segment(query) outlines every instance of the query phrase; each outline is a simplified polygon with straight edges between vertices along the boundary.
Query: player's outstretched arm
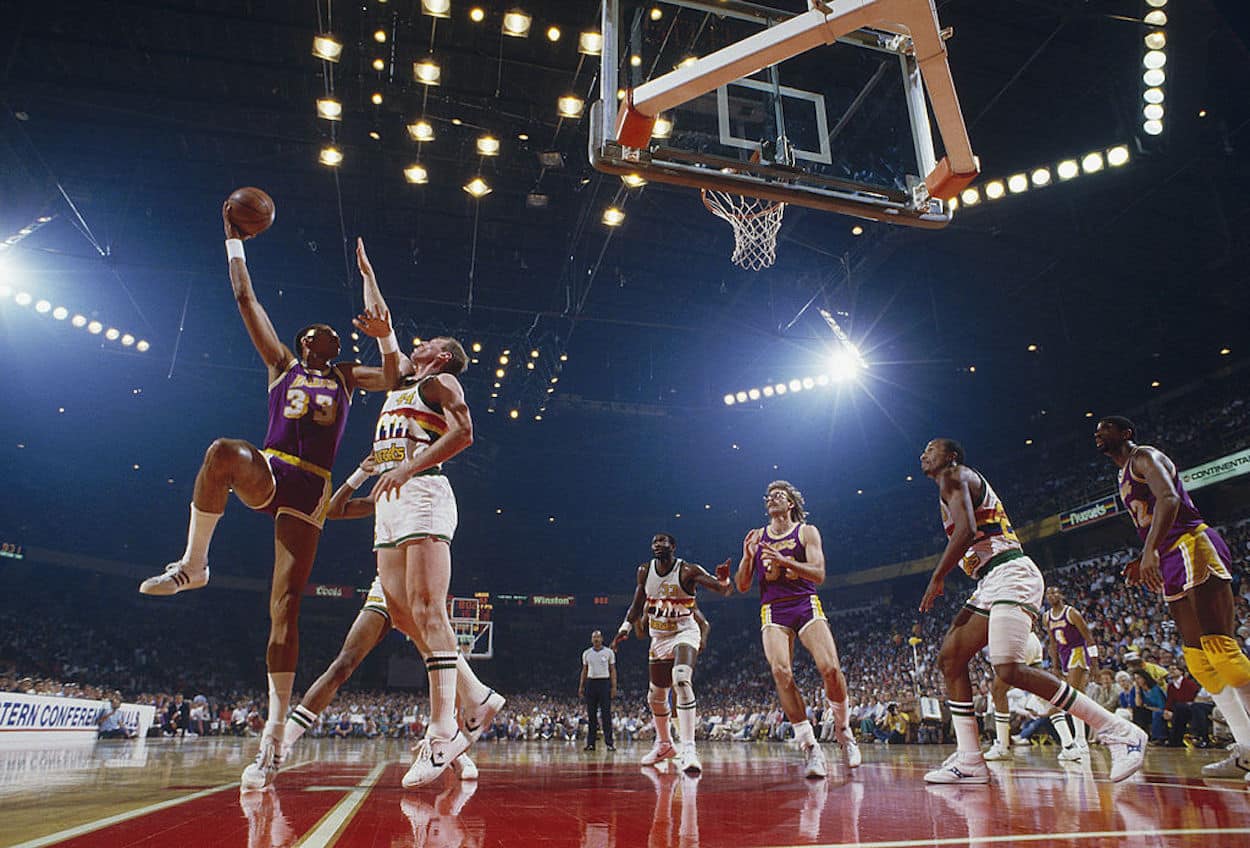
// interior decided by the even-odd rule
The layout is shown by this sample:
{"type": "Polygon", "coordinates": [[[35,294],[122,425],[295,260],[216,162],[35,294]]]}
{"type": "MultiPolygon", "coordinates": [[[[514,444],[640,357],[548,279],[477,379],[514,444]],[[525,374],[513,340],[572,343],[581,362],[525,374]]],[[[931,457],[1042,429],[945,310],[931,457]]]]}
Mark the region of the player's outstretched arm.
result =
{"type": "Polygon", "coordinates": [[[611,648],[615,650],[618,644],[628,638],[631,631],[635,629],[642,616],[646,598],[645,591],[645,579],[647,566],[641,564],[637,571],[636,588],[631,604],[611,644],[611,648]]]}
{"type": "Polygon", "coordinates": [[[726,597],[733,593],[733,585],[728,578],[730,562],[728,559],[717,568],[718,575],[723,572],[724,576],[723,580],[715,578],[701,566],[693,563],[683,563],[684,574],[682,582],[690,586],[704,588],[726,597]]]}
{"type": "Polygon", "coordinates": [[[379,307],[368,308],[353,320],[353,324],[358,330],[379,341],[379,346],[382,351],[382,367],[349,364],[342,366],[349,383],[349,388],[358,388],[368,391],[388,391],[398,387],[402,379],[402,363],[409,361],[399,352],[392,328],[389,312],[379,307]]]}
{"type": "Polygon", "coordinates": [[[228,204],[223,204],[223,218],[227,243],[229,272],[235,298],[246,329],[258,353],[266,364],[270,383],[282,372],[295,357],[279,338],[268,315],[256,297],[240,244],[246,237],[229,221],[228,204]],[[240,242],[237,255],[231,254],[230,243],[233,239],[240,242]]]}
{"type": "Polygon", "coordinates": [[[371,494],[360,498],[351,497],[376,471],[376,464],[370,454],[362,461],[360,465],[334,493],[327,509],[327,519],[350,519],[366,517],[374,514],[374,502],[371,494]]]}
{"type": "Polygon", "coordinates": [[[448,425],[447,431],[436,439],[424,450],[382,475],[374,489],[374,499],[388,496],[392,491],[397,493],[402,485],[422,471],[440,464],[450,459],[471,445],[473,441],[473,427],[470,412],[460,382],[453,375],[441,373],[421,385],[428,399],[441,407],[448,425]]]}
{"type": "Polygon", "coordinates": [[[940,497],[946,505],[954,526],[946,547],[934,571],[919,608],[921,612],[927,612],[943,593],[945,576],[958,564],[975,538],[974,510],[967,481],[957,468],[943,473],[940,485],[940,497]]]}
{"type": "MultiPolygon", "coordinates": [[[[385,334],[377,335],[358,325],[360,329],[377,339],[384,355],[383,368],[387,366],[385,355],[390,348],[397,346],[390,323],[390,310],[381,293],[376,274],[368,257],[362,237],[358,237],[356,245],[356,256],[362,279],[363,297],[366,315],[385,315],[387,319],[387,330],[385,334]]],[[[392,381],[386,383],[384,388],[389,390],[398,386],[399,380],[410,375],[415,371],[409,357],[399,352],[396,364],[398,370],[392,381]]]]}

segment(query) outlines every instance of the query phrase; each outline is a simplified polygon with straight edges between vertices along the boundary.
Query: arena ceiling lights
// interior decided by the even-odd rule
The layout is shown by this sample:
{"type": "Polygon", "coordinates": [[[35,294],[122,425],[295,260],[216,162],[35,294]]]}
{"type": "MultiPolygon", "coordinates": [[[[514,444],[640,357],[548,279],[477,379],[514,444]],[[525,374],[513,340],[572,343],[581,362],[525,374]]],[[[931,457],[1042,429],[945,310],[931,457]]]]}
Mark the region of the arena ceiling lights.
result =
{"type": "Polygon", "coordinates": [[[1142,20],[1150,28],[1143,38],[1142,72],[1142,131],[1148,136],[1158,136],[1164,131],[1164,105],[1166,76],[1167,14],[1164,10],[1168,0],[1146,0],[1147,10],[1142,20]]]}
{"type": "Polygon", "coordinates": [[[106,341],[119,343],[123,347],[132,348],[141,353],[150,350],[150,344],[147,340],[137,338],[132,334],[104,324],[98,320],[90,319],[80,313],[71,314],[69,309],[60,305],[55,305],[47,299],[39,298],[27,291],[15,288],[9,281],[6,266],[0,265],[0,302],[8,302],[12,297],[12,303],[19,307],[32,308],[37,314],[48,316],[59,322],[68,321],[71,326],[78,329],[85,329],[90,335],[102,335],[106,341]]]}
{"type": "Polygon", "coordinates": [[[1127,144],[1119,144],[1103,150],[1091,151],[1078,158],[1068,158],[1053,164],[1039,165],[1007,176],[990,179],[964,189],[957,199],[952,199],[952,208],[975,206],[984,201],[993,201],[1068,181],[1083,175],[1091,175],[1110,168],[1118,168],[1127,164],[1132,157],[1127,144]]]}

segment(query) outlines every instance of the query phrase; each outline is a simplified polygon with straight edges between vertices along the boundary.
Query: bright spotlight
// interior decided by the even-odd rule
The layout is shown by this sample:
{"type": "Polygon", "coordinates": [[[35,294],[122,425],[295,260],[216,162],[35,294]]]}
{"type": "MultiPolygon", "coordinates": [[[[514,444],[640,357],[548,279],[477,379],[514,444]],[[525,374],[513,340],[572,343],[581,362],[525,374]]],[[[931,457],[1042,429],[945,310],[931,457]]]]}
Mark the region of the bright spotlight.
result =
{"type": "Polygon", "coordinates": [[[613,206],[607,208],[603,211],[601,219],[603,224],[610,227],[616,227],[621,225],[625,219],[625,213],[617,207],[613,206]]]}
{"type": "Polygon", "coordinates": [[[102,323],[97,320],[92,320],[87,326],[88,332],[92,334],[99,334],[104,330],[102,323]]]}
{"type": "Polygon", "coordinates": [[[736,401],[739,403],[743,403],[747,401],[749,397],[747,391],[738,391],[735,396],[736,401]]]}
{"type": "Polygon", "coordinates": [[[1143,18],[1144,22],[1153,26],[1165,26],[1167,23],[1167,17],[1166,13],[1160,10],[1155,10],[1150,12],[1143,18]]]}
{"type": "Polygon", "coordinates": [[[978,190],[970,187],[963,190],[959,196],[963,204],[969,206],[973,206],[980,202],[980,194],[978,190]]]}
{"type": "Polygon", "coordinates": [[[16,304],[20,306],[29,306],[34,298],[27,292],[18,291],[14,299],[16,304]]]}
{"type": "Polygon", "coordinates": [[[747,393],[749,400],[757,400],[761,398],[761,393],[759,389],[755,388],[751,388],[747,393]]]}
{"type": "Polygon", "coordinates": [[[426,59],[413,63],[413,72],[414,80],[425,85],[436,86],[441,84],[441,66],[431,58],[426,59]]]}
{"type": "Polygon", "coordinates": [[[581,116],[584,108],[584,100],[572,94],[568,94],[559,98],[557,102],[557,110],[560,117],[565,118],[575,119],[581,116]]]}
{"type": "Polygon", "coordinates": [[[113,341],[117,340],[121,336],[120,332],[115,328],[110,327],[106,330],[104,334],[107,340],[113,341]]]}
{"type": "Polygon", "coordinates": [[[134,345],[135,341],[135,337],[131,334],[127,333],[122,335],[121,342],[123,345],[128,347],[134,345]]]}
{"type": "Polygon", "coordinates": [[[58,306],[53,311],[53,317],[57,320],[65,320],[69,314],[68,310],[62,306],[58,306]]]}
{"type": "Polygon", "coordinates": [[[989,199],[994,200],[1001,198],[1005,192],[1004,184],[997,179],[986,184],[985,189],[985,194],[989,199]]]}
{"type": "Polygon", "coordinates": [[[830,379],[836,382],[841,382],[854,379],[859,371],[859,364],[854,356],[847,351],[841,350],[833,354],[830,360],[830,379]]]}
{"type": "Polygon", "coordinates": [[[422,13],[432,17],[445,18],[450,17],[450,0],[421,0],[422,13]]]}
{"type": "Polygon", "coordinates": [[[1163,130],[1163,125],[1161,121],[1157,120],[1145,120],[1142,125],[1143,131],[1149,135],[1160,135],[1163,130]]]}
{"type": "Polygon", "coordinates": [[[1166,54],[1160,50],[1150,50],[1143,55],[1143,66],[1149,70],[1155,70],[1162,69],[1166,63],[1166,54]]]}
{"type": "Polygon", "coordinates": [[[673,129],[673,123],[670,119],[662,117],[657,117],[653,125],[652,136],[658,139],[665,139],[671,136],[673,129]]]}
{"type": "Polygon", "coordinates": [[[420,120],[411,124],[407,125],[407,130],[412,140],[419,142],[428,142],[434,140],[434,131],[432,126],[427,120],[420,120]]]}
{"type": "Polygon", "coordinates": [[[785,383],[779,383],[774,386],[775,391],[777,395],[784,395],[788,391],[787,387],[785,383]]]}
{"type": "Polygon", "coordinates": [[[601,34],[595,31],[586,31],[579,34],[578,47],[579,52],[586,55],[597,56],[602,53],[603,38],[601,34]]]}
{"type": "Polygon", "coordinates": [[[1160,50],[1166,46],[1166,37],[1164,31],[1155,31],[1148,34],[1144,37],[1144,45],[1151,50],[1160,50]]]}
{"type": "Polygon", "coordinates": [[[723,401],[726,406],[732,406],[736,402],[734,394],[727,394],[723,397],[723,401]]]}
{"type": "Polygon", "coordinates": [[[1031,172],[1030,179],[1035,187],[1042,187],[1051,183],[1051,174],[1049,168],[1040,167],[1031,172]]]}
{"type": "Polygon", "coordinates": [[[1163,106],[1159,104],[1149,103],[1143,107],[1143,115],[1146,119],[1155,120],[1161,120],[1164,114],[1163,106]]]}
{"type": "Polygon", "coordinates": [[[52,305],[49,301],[42,299],[35,303],[35,309],[37,312],[42,314],[51,311],[52,305]]]}
{"type": "Polygon", "coordinates": [[[502,24],[502,31],[504,35],[519,38],[528,37],[533,19],[529,14],[519,10],[513,10],[504,13],[502,24]]]}
{"type": "Polygon", "coordinates": [[[829,375],[825,374],[821,374],[817,376],[816,381],[817,385],[824,387],[828,385],[830,381],[829,375]]]}
{"type": "Polygon", "coordinates": [[[139,352],[146,352],[150,347],[150,343],[145,340],[138,340],[136,347],[139,352]]]}
{"type": "Polygon", "coordinates": [[[87,323],[86,317],[80,314],[75,314],[70,321],[73,327],[80,328],[84,327],[87,323]]]}
{"type": "Polygon", "coordinates": [[[1149,104],[1161,104],[1164,100],[1164,94],[1163,89],[1156,87],[1146,89],[1143,93],[1143,101],[1149,104]]]}
{"type": "Polygon", "coordinates": [[[489,135],[483,135],[476,140],[476,149],[479,155],[486,156],[495,156],[499,154],[500,150],[500,143],[498,139],[489,135]]]}
{"type": "Polygon", "coordinates": [[[312,53],[316,58],[331,62],[338,62],[344,46],[334,36],[327,34],[320,34],[314,37],[312,53]]]}
{"type": "Polygon", "coordinates": [[[1064,160],[1058,164],[1056,170],[1060,180],[1069,180],[1079,175],[1079,164],[1074,160],[1064,160]]]}
{"type": "Polygon", "coordinates": [[[789,381],[788,387],[791,392],[796,392],[801,391],[803,387],[801,381],[797,378],[789,381]]]}
{"type": "Polygon", "coordinates": [[[802,379],[802,384],[803,388],[809,390],[815,388],[815,380],[810,377],[806,377],[802,379]]]}
{"type": "Polygon", "coordinates": [[[1015,193],[1021,193],[1027,190],[1028,186],[1028,180],[1025,174],[1021,173],[1012,175],[1008,178],[1007,185],[1010,192],[1015,193]]]}
{"type": "Polygon", "coordinates": [[[1081,161],[1082,170],[1088,174],[1095,173],[1103,169],[1104,163],[1103,153],[1095,151],[1085,155],[1081,161]]]}
{"type": "Polygon", "coordinates": [[[1126,145],[1119,145],[1109,149],[1106,154],[1107,162],[1111,167],[1119,167],[1127,163],[1130,157],[1129,150],[1126,145]]]}
{"type": "Polygon", "coordinates": [[[1166,73],[1161,69],[1151,69],[1144,72],[1142,78],[1144,83],[1148,86],[1155,87],[1160,86],[1166,81],[1166,73]]]}
{"type": "Polygon", "coordinates": [[[775,393],[774,389],[771,385],[767,385],[762,388],[762,393],[764,397],[772,397],[775,393]]]}

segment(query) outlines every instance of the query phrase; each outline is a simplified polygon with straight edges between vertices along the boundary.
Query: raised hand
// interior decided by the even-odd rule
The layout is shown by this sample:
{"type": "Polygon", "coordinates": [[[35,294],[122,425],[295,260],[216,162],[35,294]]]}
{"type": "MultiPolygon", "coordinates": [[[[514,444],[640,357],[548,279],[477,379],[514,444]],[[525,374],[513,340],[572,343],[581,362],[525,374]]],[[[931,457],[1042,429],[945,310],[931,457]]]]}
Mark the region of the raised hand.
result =
{"type": "Polygon", "coordinates": [[[370,279],[374,278],[374,271],[370,261],[367,255],[362,237],[358,237],[356,248],[356,255],[360,272],[365,277],[370,279]]]}
{"type": "Polygon", "coordinates": [[[222,212],[226,239],[236,239],[245,240],[251,237],[240,232],[231,221],[229,217],[229,201],[223,203],[222,212]]]}
{"type": "Polygon", "coordinates": [[[716,566],[715,573],[716,577],[719,582],[726,583],[730,582],[731,568],[731,559],[727,558],[724,562],[716,566]]]}
{"type": "Polygon", "coordinates": [[[392,332],[389,312],[380,307],[368,308],[353,320],[353,324],[357,329],[373,338],[384,338],[392,332]]]}

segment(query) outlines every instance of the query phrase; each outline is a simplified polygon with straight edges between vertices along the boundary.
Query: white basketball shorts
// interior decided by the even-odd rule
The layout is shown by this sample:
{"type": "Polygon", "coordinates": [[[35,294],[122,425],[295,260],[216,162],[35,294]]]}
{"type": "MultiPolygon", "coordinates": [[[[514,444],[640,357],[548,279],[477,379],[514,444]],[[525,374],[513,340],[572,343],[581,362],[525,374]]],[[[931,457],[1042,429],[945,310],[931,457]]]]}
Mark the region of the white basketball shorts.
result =
{"type": "Polygon", "coordinates": [[[682,644],[688,645],[697,651],[700,645],[700,634],[697,627],[679,628],[673,631],[659,632],[652,630],[651,646],[649,652],[649,662],[664,662],[673,660],[676,646],[682,644]]]}
{"type": "Polygon", "coordinates": [[[458,520],[455,496],[448,479],[441,475],[416,476],[403,485],[398,494],[378,500],[375,504],[375,531],[374,550],[398,547],[407,542],[425,538],[435,538],[450,542],[454,536],[458,520]]]}

